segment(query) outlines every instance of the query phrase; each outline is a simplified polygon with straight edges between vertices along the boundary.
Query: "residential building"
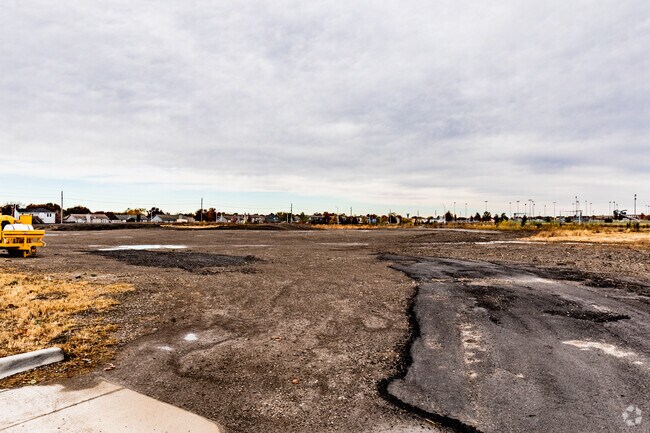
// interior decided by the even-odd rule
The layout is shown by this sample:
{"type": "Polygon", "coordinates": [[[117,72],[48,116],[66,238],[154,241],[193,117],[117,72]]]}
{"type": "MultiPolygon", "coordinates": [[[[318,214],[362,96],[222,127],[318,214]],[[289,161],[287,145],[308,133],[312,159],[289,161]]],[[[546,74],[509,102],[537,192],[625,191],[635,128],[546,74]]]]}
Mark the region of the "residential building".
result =
{"type": "Polygon", "coordinates": [[[22,215],[32,215],[34,224],[35,223],[54,224],[56,221],[56,212],[43,208],[26,209],[22,209],[16,208],[14,212],[14,218],[18,219],[22,215]]]}

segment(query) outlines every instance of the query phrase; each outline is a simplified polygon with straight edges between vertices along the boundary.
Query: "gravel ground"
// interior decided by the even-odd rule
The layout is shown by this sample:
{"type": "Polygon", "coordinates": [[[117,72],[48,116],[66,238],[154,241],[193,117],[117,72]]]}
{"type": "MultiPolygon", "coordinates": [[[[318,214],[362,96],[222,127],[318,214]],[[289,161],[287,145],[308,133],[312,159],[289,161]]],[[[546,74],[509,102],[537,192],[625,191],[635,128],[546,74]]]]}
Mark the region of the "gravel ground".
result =
{"type": "Polygon", "coordinates": [[[444,431],[385,401],[378,393],[377,384],[394,373],[410,331],[407,310],[416,289],[415,282],[377,257],[381,253],[411,256],[449,257],[526,265],[551,272],[582,272],[599,279],[612,279],[636,289],[649,286],[650,256],[648,249],[624,246],[511,243],[520,241],[515,233],[437,230],[311,231],[200,231],[155,229],[48,233],[48,245],[39,256],[25,260],[3,259],[7,265],[30,271],[78,274],[82,279],[133,283],[137,290],[125,295],[110,319],[121,327],[116,336],[120,342],[114,370],[105,372],[99,367],[95,374],[215,420],[233,432],[373,432],[444,431]],[[144,251],[95,252],[106,247],[141,244],[184,245],[187,249],[144,251]]]}

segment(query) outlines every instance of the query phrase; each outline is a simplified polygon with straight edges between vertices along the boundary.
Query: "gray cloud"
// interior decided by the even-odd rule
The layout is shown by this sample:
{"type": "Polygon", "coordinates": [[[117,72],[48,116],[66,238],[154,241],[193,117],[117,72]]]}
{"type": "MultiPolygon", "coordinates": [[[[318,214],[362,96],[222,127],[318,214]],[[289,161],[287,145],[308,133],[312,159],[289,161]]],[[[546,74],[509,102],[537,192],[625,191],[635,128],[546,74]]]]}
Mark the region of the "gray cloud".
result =
{"type": "Polygon", "coordinates": [[[333,2],[314,4],[293,1],[220,3],[197,1],[176,4],[153,2],[8,2],[0,20],[0,142],[12,149],[19,168],[34,166],[44,177],[111,181],[149,177],[189,187],[217,184],[219,188],[337,195],[352,200],[381,203],[416,204],[456,199],[480,201],[487,195],[504,203],[524,194],[546,200],[578,194],[604,200],[629,188],[650,195],[649,67],[650,23],[642,13],[644,2],[477,2],[333,2]]]}

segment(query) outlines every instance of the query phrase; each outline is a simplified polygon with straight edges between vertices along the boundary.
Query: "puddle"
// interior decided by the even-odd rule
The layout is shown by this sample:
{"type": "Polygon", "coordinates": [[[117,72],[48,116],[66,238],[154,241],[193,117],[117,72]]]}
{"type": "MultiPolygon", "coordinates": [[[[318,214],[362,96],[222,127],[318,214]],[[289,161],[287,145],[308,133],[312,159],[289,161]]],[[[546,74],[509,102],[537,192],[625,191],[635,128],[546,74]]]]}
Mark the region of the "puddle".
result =
{"type": "Polygon", "coordinates": [[[98,251],[118,251],[139,250],[165,249],[185,249],[189,247],[182,245],[122,245],[114,247],[107,248],[103,248],[98,251]]]}
{"type": "Polygon", "coordinates": [[[231,247],[270,247],[270,245],[266,244],[234,244],[236,245],[231,245],[231,247]]]}
{"type": "Polygon", "coordinates": [[[532,241],[510,240],[497,240],[495,241],[484,241],[474,242],[474,244],[479,245],[483,245],[504,244],[544,244],[548,242],[540,241],[532,241]]]}
{"type": "Polygon", "coordinates": [[[343,242],[332,242],[330,243],[324,242],[318,244],[321,244],[319,245],[338,246],[366,246],[370,245],[368,243],[348,242],[349,243],[343,242]]]}
{"type": "Polygon", "coordinates": [[[596,349],[601,351],[608,355],[613,356],[617,358],[626,358],[631,357],[637,355],[633,352],[627,352],[622,350],[614,345],[605,343],[587,341],[577,340],[570,340],[568,341],[563,341],[562,344],[570,345],[579,348],[584,351],[588,351],[591,349],[596,349]]]}
{"type": "Polygon", "coordinates": [[[185,335],[183,339],[188,342],[197,341],[198,339],[197,335],[193,333],[189,333],[185,335]]]}

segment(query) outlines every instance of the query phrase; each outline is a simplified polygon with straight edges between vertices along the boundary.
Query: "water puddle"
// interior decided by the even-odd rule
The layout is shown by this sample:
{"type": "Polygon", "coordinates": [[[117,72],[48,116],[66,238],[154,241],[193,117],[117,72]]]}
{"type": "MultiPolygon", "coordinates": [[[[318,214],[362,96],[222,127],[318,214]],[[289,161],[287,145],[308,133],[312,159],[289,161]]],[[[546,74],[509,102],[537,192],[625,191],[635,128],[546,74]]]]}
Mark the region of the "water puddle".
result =
{"type": "Polygon", "coordinates": [[[584,351],[588,351],[591,349],[596,349],[601,351],[604,353],[617,358],[626,358],[636,356],[635,352],[627,352],[622,350],[614,345],[610,344],[590,341],[574,340],[570,340],[568,341],[563,341],[562,344],[570,345],[578,348],[584,351]]]}
{"type": "Polygon", "coordinates": [[[196,341],[198,340],[198,336],[196,334],[192,333],[189,333],[184,336],[184,340],[190,342],[196,341]]]}
{"type": "Polygon", "coordinates": [[[320,245],[335,246],[366,246],[370,245],[368,243],[348,242],[349,243],[343,242],[329,242],[331,243],[325,242],[321,242],[320,245]]]}
{"type": "Polygon", "coordinates": [[[474,244],[479,245],[483,245],[504,244],[543,244],[548,242],[540,241],[533,241],[511,240],[496,240],[494,241],[484,241],[474,242],[474,244]]]}
{"type": "Polygon", "coordinates": [[[182,245],[123,245],[119,246],[99,249],[99,251],[116,251],[137,250],[141,250],[164,249],[185,249],[189,247],[182,245]]]}

